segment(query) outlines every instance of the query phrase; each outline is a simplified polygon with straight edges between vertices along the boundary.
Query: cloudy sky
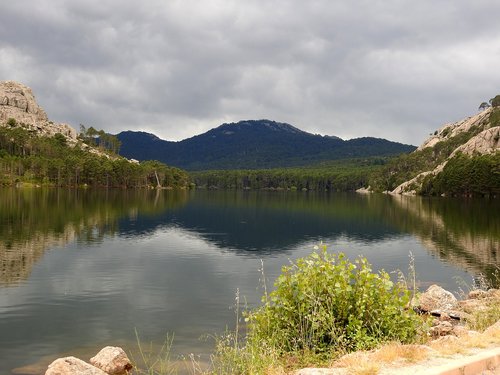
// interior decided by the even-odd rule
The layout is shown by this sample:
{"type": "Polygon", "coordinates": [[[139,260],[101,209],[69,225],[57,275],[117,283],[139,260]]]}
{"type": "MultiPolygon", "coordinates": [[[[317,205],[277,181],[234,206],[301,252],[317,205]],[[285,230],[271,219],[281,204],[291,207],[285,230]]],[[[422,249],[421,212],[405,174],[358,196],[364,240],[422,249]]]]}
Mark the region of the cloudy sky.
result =
{"type": "Polygon", "coordinates": [[[350,138],[364,136],[381,137],[418,145],[431,132],[444,124],[475,113],[480,102],[500,93],[500,2],[496,0],[364,0],[347,1],[327,0],[50,0],[3,1],[0,12],[0,80],[16,80],[30,86],[52,120],[78,126],[84,124],[115,133],[126,129],[150,131],[167,140],[180,140],[208,130],[226,122],[264,118],[289,123],[309,132],[350,138]]]}

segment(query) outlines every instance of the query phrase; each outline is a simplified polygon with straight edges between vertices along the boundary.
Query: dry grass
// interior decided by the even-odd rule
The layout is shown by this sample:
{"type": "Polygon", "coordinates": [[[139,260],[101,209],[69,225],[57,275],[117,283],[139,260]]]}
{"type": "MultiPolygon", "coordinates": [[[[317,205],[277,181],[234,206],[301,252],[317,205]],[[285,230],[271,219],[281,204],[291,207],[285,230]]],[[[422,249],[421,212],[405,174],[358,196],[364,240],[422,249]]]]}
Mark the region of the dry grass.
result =
{"type": "Polygon", "coordinates": [[[441,355],[467,354],[473,349],[482,349],[497,345],[500,345],[500,329],[498,329],[487,333],[463,335],[459,337],[450,336],[446,336],[430,343],[429,346],[441,355]]]}
{"type": "Polygon", "coordinates": [[[355,353],[348,354],[342,357],[334,363],[334,367],[343,368],[347,370],[347,373],[357,375],[375,375],[379,373],[380,369],[380,364],[370,359],[372,352],[353,352],[355,353]]]}
{"type": "Polygon", "coordinates": [[[373,353],[372,358],[374,361],[384,363],[402,362],[409,363],[413,363],[427,359],[430,355],[430,351],[428,347],[420,345],[403,345],[399,343],[392,343],[384,346],[380,348],[380,349],[373,353]]]}

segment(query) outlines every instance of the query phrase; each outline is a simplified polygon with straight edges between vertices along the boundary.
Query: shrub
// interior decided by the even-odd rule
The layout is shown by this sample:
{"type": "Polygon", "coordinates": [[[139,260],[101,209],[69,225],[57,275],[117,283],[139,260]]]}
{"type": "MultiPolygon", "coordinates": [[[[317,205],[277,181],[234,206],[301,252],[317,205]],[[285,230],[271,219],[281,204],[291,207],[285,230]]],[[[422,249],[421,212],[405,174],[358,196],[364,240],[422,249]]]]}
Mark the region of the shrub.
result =
{"type": "Polygon", "coordinates": [[[15,127],[17,123],[16,119],[14,118],[9,118],[7,121],[7,125],[13,127],[15,127]]]}
{"type": "Polygon", "coordinates": [[[353,263],[348,261],[342,252],[338,255],[329,254],[324,247],[321,252],[316,252],[283,269],[275,284],[275,290],[263,298],[264,306],[248,314],[249,327],[248,338],[248,347],[273,347],[279,354],[306,352],[318,354],[325,354],[340,351],[346,352],[372,348],[382,342],[388,341],[413,342],[417,336],[422,320],[409,308],[410,292],[401,284],[392,282],[387,272],[373,273],[370,265],[365,258],[360,257],[353,263]]]}

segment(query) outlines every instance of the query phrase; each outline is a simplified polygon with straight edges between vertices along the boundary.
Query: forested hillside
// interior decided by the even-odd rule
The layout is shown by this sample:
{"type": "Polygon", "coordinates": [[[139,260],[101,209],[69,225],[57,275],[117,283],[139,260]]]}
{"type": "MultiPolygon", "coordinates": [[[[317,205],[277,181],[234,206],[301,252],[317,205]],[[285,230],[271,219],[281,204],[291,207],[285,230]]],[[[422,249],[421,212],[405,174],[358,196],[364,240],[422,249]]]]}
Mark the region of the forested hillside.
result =
{"type": "Polygon", "coordinates": [[[113,154],[110,150],[101,149],[99,153],[94,151],[81,141],[76,145],[69,145],[66,138],[61,134],[56,134],[52,137],[40,136],[21,127],[0,127],[0,185],[14,185],[20,182],[58,186],[80,186],[85,185],[97,187],[125,187],[123,188],[154,186],[160,185],[164,187],[187,187],[189,183],[189,177],[185,172],[165,165],[155,161],[148,161],[141,163],[133,163],[126,159],[113,154]]]}
{"type": "Polygon", "coordinates": [[[188,170],[255,169],[282,168],[312,165],[324,161],[372,157],[391,156],[413,151],[416,147],[378,138],[368,137],[353,139],[345,141],[337,137],[310,134],[291,125],[268,120],[250,120],[222,125],[207,132],[179,142],[171,142],[160,139],[152,134],[141,132],[121,132],[117,136],[121,143],[121,155],[139,160],[153,159],[188,170]]]}

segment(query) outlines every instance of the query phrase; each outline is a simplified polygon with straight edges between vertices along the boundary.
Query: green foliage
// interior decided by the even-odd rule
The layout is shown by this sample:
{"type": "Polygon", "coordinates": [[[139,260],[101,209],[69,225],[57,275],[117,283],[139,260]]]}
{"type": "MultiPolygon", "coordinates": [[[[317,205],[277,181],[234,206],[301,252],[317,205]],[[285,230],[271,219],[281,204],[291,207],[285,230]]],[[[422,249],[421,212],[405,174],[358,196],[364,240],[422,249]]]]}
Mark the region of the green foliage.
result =
{"type": "MultiPolygon", "coordinates": [[[[410,154],[404,154],[391,160],[381,169],[372,174],[369,179],[369,183],[375,191],[391,191],[402,183],[413,178],[422,172],[432,170],[448,158],[457,147],[465,143],[474,136],[481,132],[487,124],[484,124],[480,126],[472,127],[469,131],[460,133],[439,142],[432,147],[427,147],[421,150],[415,151],[410,154]]],[[[445,130],[442,135],[448,136],[450,132],[445,130]]]]}
{"type": "Polygon", "coordinates": [[[470,328],[477,331],[482,332],[500,320],[500,300],[496,299],[488,303],[484,309],[474,311],[467,323],[470,328]]]}
{"type": "Polygon", "coordinates": [[[340,191],[353,191],[368,184],[368,179],[371,173],[380,169],[386,160],[382,158],[373,158],[369,159],[344,160],[327,163],[309,167],[259,170],[218,170],[189,173],[197,187],[227,189],[250,189],[287,190],[340,191]]]}
{"type": "Polygon", "coordinates": [[[87,128],[81,123],[79,138],[85,143],[93,147],[96,147],[102,150],[106,150],[114,154],[118,154],[121,144],[121,143],[117,137],[113,135],[107,133],[102,130],[97,130],[92,127],[87,128]]]}
{"type": "Polygon", "coordinates": [[[104,152],[100,155],[89,152],[79,145],[73,146],[68,145],[66,138],[61,134],[57,134],[52,137],[38,136],[26,129],[20,127],[12,128],[0,127],[0,184],[13,185],[17,181],[48,185],[63,186],[80,186],[85,185],[99,187],[141,187],[158,186],[158,182],[163,187],[180,187],[185,188],[189,186],[189,175],[179,169],[170,167],[158,162],[132,163],[123,158],[104,152]]]}
{"type": "Polygon", "coordinates": [[[500,126],[500,108],[494,108],[490,114],[489,119],[489,121],[492,127],[496,126],[500,126]]]}
{"type": "Polygon", "coordinates": [[[386,272],[373,273],[370,265],[365,258],[359,258],[353,263],[348,261],[342,253],[338,255],[327,253],[325,247],[321,252],[312,254],[283,269],[275,284],[275,290],[263,298],[264,306],[248,314],[249,325],[248,342],[274,348],[281,354],[298,352],[329,353],[336,351],[350,351],[372,348],[382,342],[395,340],[407,343],[415,340],[419,331],[420,318],[408,307],[410,295],[407,289],[401,284],[392,282],[386,272]]]}
{"type": "Polygon", "coordinates": [[[490,100],[492,108],[493,107],[500,107],[500,95],[496,95],[495,97],[490,100]]]}
{"type": "Polygon", "coordinates": [[[460,153],[452,158],[446,165],[441,173],[436,176],[427,176],[422,185],[422,194],[431,195],[439,195],[443,194],[454,195],[465,195],[492,196],[500,194],[500,152],[493,154],[475,155],[471,157],[460,153]]]}
{"type": "Polygon", "coordinates": [[[17,123],[16,119],[14,118],[9,118],[7,121],[7,125],[13,127],[15,127],[17,123]]]}
{"type": "Polygon", "coordinates": [[[478,108],[479,110],[483,110],[489,108],[490,106],[490,104],[486,102],[482,102],[478,108]]]}
{"type": "Polygon", "coordinates": [[[394,155],[412,151],[415,147],[377,138],[359,138],[345,141],[339,138],[316,135],[301,131],[289,125],[266,120],[244,121],[222,125],[203,134],[178,142],[164,141],[151,134],[136,132],[123,132],[117,135],[122,143],[121,152],[124,156],[140,160],[154,159],[192,171],[209,170],[220,170],[281,168],[310,165],[321,161],[394,155]]]}

